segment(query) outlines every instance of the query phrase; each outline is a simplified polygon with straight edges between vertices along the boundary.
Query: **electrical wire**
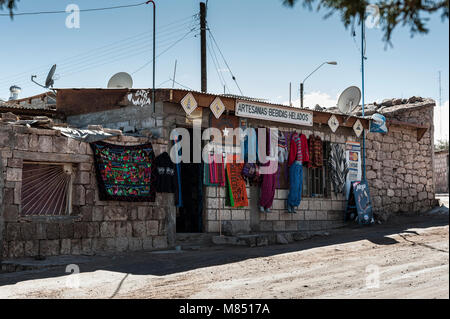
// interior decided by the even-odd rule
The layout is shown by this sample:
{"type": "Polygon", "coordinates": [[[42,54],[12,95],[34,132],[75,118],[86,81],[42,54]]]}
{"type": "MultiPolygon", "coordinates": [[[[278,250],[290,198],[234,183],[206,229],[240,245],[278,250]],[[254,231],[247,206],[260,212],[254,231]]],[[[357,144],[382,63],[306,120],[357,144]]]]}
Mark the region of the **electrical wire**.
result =
{"type": "MultiPolygon", "coordinates": [[[[81,63],[71,64],[64,67],[58,68],[58,74],[66,76],[69,74],[79,73],[76,71],[84,70],[87,68],[95,68],[116,61],[121,60],[128,57],[135,56],[148,52],[152,50],[151,44],[147,43],[137,46],[124,48],[111,52],[92,57],[92,58],[83,60],[81,63]]],[[[172,45],[173,41],[173,38],[158,42],[158,47],[164,48],[168,45],[172,45]]],[[[38,77],[45,77],[47,73],[43,73],[38,77]]],[[[30,77],[26,76],[26,81],[30,77]]]]}
{"type": "MultiPolygon", "coordinates": [[[[104,65],[113,63],[122,60],[140,55],[147,53],[149,49],[146,48],[138,52],[134,52],[133,54],[129,55],[125,55],[117,59],[116,59],[102,63],[97,65],[86,67],[83,69],[67,74],[64,75],[66,78],[71,75],[89,70],[94,69],[92,68],[97,68],[104,65]]],[[[171,44],[160,53],[156,56],[156,58],[160,57],[160,56],[168,51],[182,40],[186,38],[186,37],[183,38],[178,40],[171,44]]],[[[138,71],[136,71],[131,74],[134,74],[138,71]]],[[[151,60],[149,63],[153,62],[151,60]]]]}
{"type": "Polygon", "coordinates": [[[211,30],[208,25],[208,27],[207,29],[213,40],[213,42],[216,46],[219,51],[220,54],[232,77],[232,78],[236,85],[241,95],[242,97],[243,95],[242,91],[240,88],[237,82],[236,78],[232,72],[232,71],[223,54],[215,39],[213,34],[212,34],[211,30]]]}
{"type": "MultiPolygon", "coordinates": [[[[97,48],[65,59],[57,63],[58,67],[58,71],[64,68],[65,65],[71,64],[71,66],[75,66],[85,64],[86,60],[96,56],[98,58],[98,53],[115,53],[125,47],[131,50],[130,46],[134,43],[142,42],[141,37],[148,35],[148,32],[143,32],[131,37],[128,37],[97,48]]],[[[166,25],[159,28],[159,30],[163,29],[164,31],[157,32],[158,40],[161,41],[161,37],[165,40],[179,35],[179,31],[185,30],[185,29],[188,24],[191,29],[197,15],[193,15],[188,17],[166,25]],[[192,20],[173,26],[173,24],[179,21],[186,21],[186,19],[192,20]],[[168,30],[173,28],[178,28],[175,30],[168,30]],[[165,32],[166,34],[162,36],[165,32]]],[[[45,65],[36,69],[19,73],[15,75],[10,76],[0,79],[0,83],[5,83],[18,82],[22,79],[28,79],[30,73],[38,74],[38,70],[42,70],[43,73],[47,71],[49,66],[45,65]]]]}
{"type": "Polygon", "coordinates": [[[182,84],[178,82],[173,79],[170,79],[170,80],[184,88],[188,89],[189,90],[194,91],[193,89],[182,84]]]}
{"type": "MultiPolygon", "coordinates": [[[[140,6],[146,4],[146,2],[142,2],[142,3],[133,4],[109,7],[96,8],[84,9],[80,9],[79,12],[85,12],[100,11],[116,9],[127,8],[140,6]]],[[[31,12],[13,13],[13,16],[34,15],[51,14],[57,14],[68,13],[64,10],[58,10],[54,11],[47,11],[31,12]]],[[[0,14],[0,16],[10,16],[10,14],[0,14]]]]}
{"type": "Polygon", "coordinates": [[[228,87],[227,83],[223,75],[220,70],[220,64],[219,62],[216,54],[214,48],[211,43],[207,43],[209,44],[207,47],[207,48],[210,53],[211,58],[215,66],[216,71],[222,86],[226,88],[226,90],[230,91],[228,87]],[[210,47],[211,45],[211,49],[210,47]]]}
{"type": "MultiPolygon", "coordinates": [[[[190,34],[198,30],[196,29],[198,28],[193,28],[188,32],[181,38],[175,42],[166,49],[157,55],[156,58],[157,58],[161,55],[169,50],[177,44],[183,40],[190,34]]],[[[133,72],[132,71],[132,75],[140,71],[154,61],[153,60],[152,58],[151,60],[147,62],[133,72]]]]}

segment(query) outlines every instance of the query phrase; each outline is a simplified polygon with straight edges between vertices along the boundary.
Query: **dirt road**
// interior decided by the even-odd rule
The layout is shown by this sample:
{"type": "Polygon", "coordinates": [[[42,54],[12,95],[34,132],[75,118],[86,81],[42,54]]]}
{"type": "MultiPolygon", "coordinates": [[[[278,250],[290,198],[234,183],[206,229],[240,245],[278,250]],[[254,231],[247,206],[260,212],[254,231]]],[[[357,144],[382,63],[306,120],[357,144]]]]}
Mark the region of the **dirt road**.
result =
{"type": "Polygon", "coordinates": [[[0,298],[241,298],[449,298],[449,241],[448,214],[422,217],[401,218],[387,225],[377,225],[365,228],[354,227],[342,229],[330,236],[318,237],[292,244],[253,248],[210,248],[205,250],[174,253],[143,253],[111,257],[95,257],[89,262],[79,265],[81,273],[77,279],[74,275],[67,276],[63,267],[37,272],[25,272],[0,275],[0,298]],[[74,289],[78,281],[80,287],[74,289]]]}

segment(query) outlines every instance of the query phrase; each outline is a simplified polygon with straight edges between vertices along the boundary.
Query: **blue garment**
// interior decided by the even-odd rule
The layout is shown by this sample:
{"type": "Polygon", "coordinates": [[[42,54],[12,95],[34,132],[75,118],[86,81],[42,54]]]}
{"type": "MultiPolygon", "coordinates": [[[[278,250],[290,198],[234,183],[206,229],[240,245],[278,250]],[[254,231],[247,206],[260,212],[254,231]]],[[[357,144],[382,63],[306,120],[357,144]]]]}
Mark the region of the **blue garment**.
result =
{"type": "Polygon", "coordinates": [[[244,160],[245,162],[256,163],[258,151],[257,148],[257,136],[256,132],[254,128],[247,128],[247,133],[244,139],[244,143],[241,143],[241,153],[243,154],[244,160]]]}
{"type": "Polygon", "coordinates": [[[292,207],[299,207],[301,200],[302,189],[303,177],[303,167],[301,162],[296,161],[289,167],[289,180],[290,186],[287,204],[292,207]]]}

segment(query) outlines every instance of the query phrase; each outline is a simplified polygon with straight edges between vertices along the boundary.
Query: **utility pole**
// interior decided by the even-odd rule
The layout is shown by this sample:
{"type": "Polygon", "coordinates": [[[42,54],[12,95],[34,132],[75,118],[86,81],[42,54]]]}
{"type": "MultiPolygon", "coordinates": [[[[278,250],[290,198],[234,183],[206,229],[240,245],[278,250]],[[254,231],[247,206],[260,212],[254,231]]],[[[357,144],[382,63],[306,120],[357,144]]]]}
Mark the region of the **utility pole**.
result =
{"type": "Polygon", "coordinates": [[[200,27],[201,49],[201,92],[206,93],[207,91],[207,54],[206,49],[207,51],[206,40],[206,6],[204,2],[200,2],[200,27]]]}

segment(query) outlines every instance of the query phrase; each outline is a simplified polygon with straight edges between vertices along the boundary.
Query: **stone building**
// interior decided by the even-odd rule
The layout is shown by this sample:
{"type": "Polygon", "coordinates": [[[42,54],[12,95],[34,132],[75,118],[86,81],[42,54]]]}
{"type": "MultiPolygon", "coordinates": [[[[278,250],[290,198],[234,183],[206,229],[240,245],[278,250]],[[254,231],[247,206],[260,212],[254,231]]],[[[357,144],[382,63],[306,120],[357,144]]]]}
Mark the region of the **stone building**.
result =
{"type": "MultiPolygon", "coordinates": [[[[105,252],[173,247],[178,233],[192,232],[230,235],[269,232],[299,233],[340,227],[344,224],[345,194],[334,194],[331,186],[326,155],[322,169],[307,169],[304,175],[302,201],[295,214],[288,213],[286,208],[287,186],[278,185],[271,213],[261,213],[258,209],[259,187],[246,185],[249,206],[240,208],[228,206],[225,187],[204,186],[201,180],[192,181],[192,200],[198,224],[188,229],[179,227],[188,208],[177,208],[172,194],[158,194],[155,203],[137,203],[100,201],[94,176],[93,160],[87,143],[60,136],[57,130],[24,127],[23,125],[3,124],[0,128],[0,188],[0,225],[2,253],[3,258],[25,256],[61,254],[91,254],[105,252]],[[52,218],[26,218],[21,215],[21,179],[24,162],[65,165],[69,164],[73,170],[71,211],[69,215],[52,218]]],[[[170,133],[174,127],[192,130],[198,124],[202,131],[208,128],[275,127],[284,132],[300,131],[307,136],[319,136],[323,142],[325,155],[330,143],[338,143],[344,148],[347,142],[361,142],[353,127],[359,123],[366,131],[366,155],[367,175],[375,217],[384,220],[394,213],[418,213],[429,209],[436,205],[433,169],[433,113],[434,101],[420,98],[386,100],[380,105],[368,105],[364,118],[358,109],[350,117],[339,114],[335,109],[319,110],[299,109],[238,97],[217,95],[174,89],[157,89],[154,111],[149,100],[151,90],[119,89],[60,89],[57,93],[55,117],[60,117],[72,127],[83,128],[94,125],[122,131],[124,135],[105,140],[113,144],[139,144],[150,139],[158,153],[169,150],[172,145],[170,133]],[[387,134],[369,133],[370,113],[381,113],[386,117],[389,130],[387,134]],[[238,111],[237,106],[243,103],[254,108],[266,108],[270,112],[265,116],[247,115],[238,111]],[[217,119],[210,108],[218,101],[224,110],[217,119]],[[182,105],[189,96],[194,110],[188,115],[182,105]],[[340,124],[334,133],[328,123],[332,115],[340,124]]]]}
{"type": "Polygon", "coordinates": [[[440,151],[435,151],[434,156],[434,163],[435,183],[436,193],[449,193],[449,174],[448,170],[449,166],[449,154],[448,150],[442,150],[440,151]]]}

